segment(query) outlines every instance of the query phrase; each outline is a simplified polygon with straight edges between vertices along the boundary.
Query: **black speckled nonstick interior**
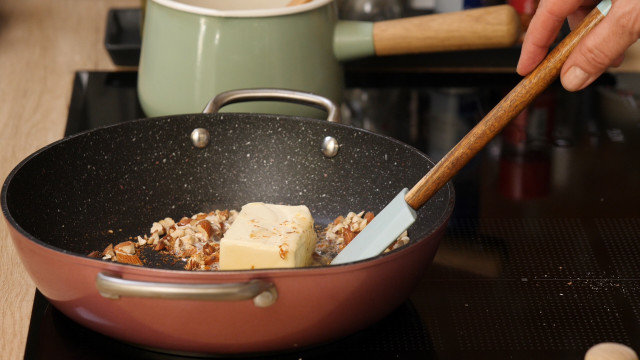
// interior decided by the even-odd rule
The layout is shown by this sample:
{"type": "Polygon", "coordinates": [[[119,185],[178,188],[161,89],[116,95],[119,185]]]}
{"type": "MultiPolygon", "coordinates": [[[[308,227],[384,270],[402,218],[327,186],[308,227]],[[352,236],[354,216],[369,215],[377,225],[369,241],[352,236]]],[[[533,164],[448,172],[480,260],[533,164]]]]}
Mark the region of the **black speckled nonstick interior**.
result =
{"type": "MultiPolygon", "coordinates": [[[[317,224],[325,225],[339,215],[352,211],[370,210],[377,213],[404,187],[412,187],[433,165],[424,154],[395,140],[353,128],[324,121],[272,115],[240,114],[197,114],[138,120],[92,131],[59,141],[33,154],[14,169],[3,186],[2,205],[6,217],[20,230],[48,246],[83,256],[94,250],[101,250],[108,244],[127,240],[131,236],[147,234],[153,222],[166,217],[178,218],[215,209],[239,209],[245,203],[257,201],[309,206],[317,224]],[[192,146],[189,135],[197,126],[209,129],[212,141],[208,147],[199,149],[192,146]],[[341,145],[338,155],[330,160],[320,151],[323,138],[328,135],[335,137],[341,145]]],[[[449,184],[419,210],[419,218],[409,231],[412,241],[424,238],[446,220],[453,205],[453,188],[449,184]]]]}

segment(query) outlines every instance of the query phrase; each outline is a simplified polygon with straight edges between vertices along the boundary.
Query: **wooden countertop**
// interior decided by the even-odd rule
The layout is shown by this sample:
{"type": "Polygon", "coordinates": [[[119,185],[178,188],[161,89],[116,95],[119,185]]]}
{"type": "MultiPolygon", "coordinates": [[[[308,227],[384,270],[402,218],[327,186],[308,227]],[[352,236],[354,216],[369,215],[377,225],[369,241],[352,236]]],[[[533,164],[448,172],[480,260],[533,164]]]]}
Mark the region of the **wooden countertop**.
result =
{"type": "MultiPolygon", "coordinates": [[[[0,2],[0,148],[0,178],[2,182],[17,163],[39,148],[63,136],[73,82],[73,73],[79,69],[92,69],[111,70],[115,69],[103,45],[104,34],[108,9],[114,7],[134,7],[140,5],[140,0],[55,0],[12,0],[0,2]]],[[[0,353],[3,359],[23,359],[35,287],[21,264],[10,239],[6,224],[2,220],[0,227],[0,353]]]]}
{"type": "MultiPolygon", "coordinates": [[[[15,0],[0,2],[0,146],[0,182],[4,180],[13,167],[25,157],[37,149],[63,136],[72,87],[73,75],[76,70],[116,70],[103,46],[107,11],[112,7],[138,7],[141,0],[55,0],[15,0]]],[[[2,220],[0,227],[0,351],[2,359],[17,359],[23,357],[35,287],[19,261],[10,239],[6,224],[2,220]]],[[[625,63],[618,71],[640,71],[640,46],[634,46],[625,63]]]]}

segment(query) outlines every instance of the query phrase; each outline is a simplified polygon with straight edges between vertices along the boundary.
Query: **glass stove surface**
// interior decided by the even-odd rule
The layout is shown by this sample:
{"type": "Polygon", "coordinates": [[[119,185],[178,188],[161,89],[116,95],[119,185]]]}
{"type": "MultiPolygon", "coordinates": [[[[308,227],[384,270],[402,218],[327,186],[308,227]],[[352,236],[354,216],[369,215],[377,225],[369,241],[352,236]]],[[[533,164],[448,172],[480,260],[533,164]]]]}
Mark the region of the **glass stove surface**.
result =
{"type": "MultiPolygon", "coordinates": [[[[626,74],[616,79],[607,75],[594,86],[577,94],[566,93],[556,84],[511,124],[455,177],[456,205],[447,233],[431,267],[408,302],[381,323],[342,341],[302,352],[276,355],[283,358],[319,358],[363,351],[400,358],[476,359],[503,358],[581,359],[588,348],[599,342],[616,341],[640,350],[640,194],[640,119],[636,95],[624,92],[621,84],[640,83],[640,75],[626,74]]],[[[518,81],[518,76],[505,74],[429,74],[368,76],[348,72],[344,109],[348,123],[390,135],[419,148],[437,161],[518,81]]],[[[25,358],[41,359],[65,349],[68,358],[104,357],[153,358],[180,358],[175,356],[145,351],[110,340],[76,325],[55,310],[39,293],[35,302],[25,358]],[[94,349],[103,341],[114,350],[94,349]]],[[[143,117],[136,96],[136,72],[78,72],[76,76],[66,135],[113,123],[143,117]]]]}

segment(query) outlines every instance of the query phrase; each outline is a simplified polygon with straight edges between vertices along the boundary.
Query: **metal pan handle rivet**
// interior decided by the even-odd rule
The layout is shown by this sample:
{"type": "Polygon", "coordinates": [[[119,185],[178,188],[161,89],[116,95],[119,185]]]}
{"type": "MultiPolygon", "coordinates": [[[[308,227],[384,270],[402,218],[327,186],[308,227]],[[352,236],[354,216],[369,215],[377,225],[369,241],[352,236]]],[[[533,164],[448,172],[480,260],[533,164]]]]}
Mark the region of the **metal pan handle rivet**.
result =
{"type": "Polygon", "coordinates": [[[339,150],[339,144],[337,140],[333,137],[332,136],[328,136],[323,139],[322,148],[322,152],[326,157],[331,158],[337,155],[337,154],[339,150]]]}
{"type": "Polygon", "coordinates": [[[274,304],[277,299],[277,293],[275,289],[275,286],[273,286],[254,297],[253,299],[254,305],[257,307],[267,307],[273,304],[274,304]]]}
{"type": "Polygon", "coordinates": [[[278,297],[277,291],[274,284],[260,279],[254,279],[247,282],[239,283],[205,284],[163,283],[122,279],[118,276],[98,272],[96,279],[96,286],[99,292],[103,297],[111,299],[118,299],[122,297],[152,298],[184,300],[232,301],[252,299],[256,307],[267,307],[275,303],[278,297]]]}
{"type": "Polygon", "coordinates": [[[196,128],[191,132],[190,137],[193,145],[197,148],[203,148],[207,146],[210,142],[210,136],[209,131],[203,128],[196,128]]]}

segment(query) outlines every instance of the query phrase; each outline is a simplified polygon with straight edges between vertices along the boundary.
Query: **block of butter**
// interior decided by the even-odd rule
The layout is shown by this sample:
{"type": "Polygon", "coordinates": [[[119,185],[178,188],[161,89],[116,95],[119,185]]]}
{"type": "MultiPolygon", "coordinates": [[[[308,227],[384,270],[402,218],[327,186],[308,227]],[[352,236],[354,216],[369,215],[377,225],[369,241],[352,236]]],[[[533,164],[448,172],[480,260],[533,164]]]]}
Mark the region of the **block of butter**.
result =
{"type": "Polygon", "coordinates": [[[225,233],[220,243],[220,249],[219,270],[226,270],[300,267],[310,265],[317,238],[314,229],[314,222],[309,210],[305,205],[295,206],[268,204],[258,202],[244,205],[234,222],[225,233]]]}

